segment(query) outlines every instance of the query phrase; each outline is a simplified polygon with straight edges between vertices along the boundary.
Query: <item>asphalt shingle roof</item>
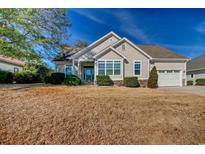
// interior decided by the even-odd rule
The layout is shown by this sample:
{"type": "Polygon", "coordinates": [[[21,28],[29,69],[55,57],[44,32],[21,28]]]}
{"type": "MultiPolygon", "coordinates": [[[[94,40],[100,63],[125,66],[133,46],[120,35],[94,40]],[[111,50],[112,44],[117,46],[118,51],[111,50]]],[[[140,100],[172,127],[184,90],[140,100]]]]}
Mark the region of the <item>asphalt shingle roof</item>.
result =
{"type": "Polygon", "coordinates": [[[3,62],[16,65],[21,66],[25,65],[24,64],[24,62],[20,60],[14,58],[8,57],[1,55],[0,56],[0,62],[3,62]]]}
{"type": "Polygon", "coordinates": [[[191,60],[187,62],[187,70],[189,71],[190,70],[205,69],[205,54],[203,55],[202,55],[193,59],[191,59],[191,60]]]}
{"type": "Polygon", "coordinates": [[[187,58],[174,52],[168,49],[161,47],[157,45],[138,45],[138,44],[136,45],[140,48],[150,56],[153,58],[174,58],[185,59],[187,58]]]}

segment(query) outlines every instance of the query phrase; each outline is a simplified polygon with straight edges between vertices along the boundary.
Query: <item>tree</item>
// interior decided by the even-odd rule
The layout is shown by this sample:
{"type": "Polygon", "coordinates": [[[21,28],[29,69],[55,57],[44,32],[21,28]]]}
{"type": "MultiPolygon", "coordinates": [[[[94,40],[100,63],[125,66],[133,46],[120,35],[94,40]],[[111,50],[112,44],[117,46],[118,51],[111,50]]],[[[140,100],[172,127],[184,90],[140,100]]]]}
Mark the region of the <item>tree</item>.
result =
{"type": "Polygon", "coordinates": [[[51,74],[52,70],[44,63],[41,61],[34,60],[26,62],[23,68],[23,71],[26,72],[31,72],[31,73],[36,75],[41,81],[43,81],[45,77],[51,74]]]}
{"type": "Polygon", "coordinates": [[[158,86],[158,76],[157,71],[155,66],[154,66],[151,71],[150,74],[148,81],[148,87],[151,88],[157,88],[158,86]]]}
{"type": "Polygon", "coordinates": [[[74,48],[83,48],[88,46],[88,43],[86,41],[78,40],[75,42],[74,48]]]}
{"type": "Polygon", "coordinates": [[[58,50],[59,51],[61,44],[65,43],[66,40],[69,36],[67,30],[71,25],[67,16],[66,15],[66,9],[0,9],[0,54],[12,57],[31,59],[44,57],[45,58],[49,58],[56,54],[58,50]]]}

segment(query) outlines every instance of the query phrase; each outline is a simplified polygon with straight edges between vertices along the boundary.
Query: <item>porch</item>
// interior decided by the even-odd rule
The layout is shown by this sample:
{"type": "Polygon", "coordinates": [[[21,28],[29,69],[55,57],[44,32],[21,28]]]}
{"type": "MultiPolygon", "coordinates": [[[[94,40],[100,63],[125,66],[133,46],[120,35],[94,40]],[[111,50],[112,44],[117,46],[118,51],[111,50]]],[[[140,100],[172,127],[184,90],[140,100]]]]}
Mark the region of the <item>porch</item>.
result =
{"type": "Polygon", "coordinates": [[[96,72],[95,70],[96,66],[95,68],[95,64],[94,60],[85,61],[81,61],[80,60],[76,61],[73,61],[72,68],[73,68],[72,73],[78,76],[79,76],[80,80],[81,78],[82,83],[87,84],[93,84],[95,80],[95,72],[96,72]]]}

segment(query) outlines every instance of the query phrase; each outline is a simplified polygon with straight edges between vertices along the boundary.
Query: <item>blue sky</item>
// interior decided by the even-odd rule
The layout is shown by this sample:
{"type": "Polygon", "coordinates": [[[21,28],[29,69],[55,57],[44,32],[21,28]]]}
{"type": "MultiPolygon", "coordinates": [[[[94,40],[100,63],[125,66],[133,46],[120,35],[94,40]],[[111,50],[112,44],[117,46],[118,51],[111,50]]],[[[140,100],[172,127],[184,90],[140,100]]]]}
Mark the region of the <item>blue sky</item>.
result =
{"type": "Polygon", "coordinates": [[[73,26],[69,30],[71,36],[68,41],[71,45],[76,41],[74,40],[80,39],[91,43],[107,33],[113,31],[122,37],[126,37],[136,44],[157,44],[170,49],[174,51],[187,57],[192,58],[200,55],[205,53],[205,9],[68,9],[68,16],[73,26]]]}

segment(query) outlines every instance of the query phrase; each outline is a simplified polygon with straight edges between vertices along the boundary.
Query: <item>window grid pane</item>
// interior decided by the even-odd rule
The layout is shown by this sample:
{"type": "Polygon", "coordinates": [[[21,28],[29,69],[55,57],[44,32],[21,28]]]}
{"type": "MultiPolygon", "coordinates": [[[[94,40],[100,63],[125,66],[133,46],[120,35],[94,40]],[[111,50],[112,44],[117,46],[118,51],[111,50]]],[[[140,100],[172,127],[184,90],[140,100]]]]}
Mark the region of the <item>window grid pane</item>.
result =
{"type": "Polygon", "coordinates": [[[114,61],[114,75],[120,75],[121,74],[120,70],[121,72],[121,65],[120,61],[114,61]]]}
{"type": "Polygon", "coordinates": [[[98,74],[101,75],[105,75],[105,61],[99,61],[98,64],[98,74]]]}
{"type": "Polygon", "coordinates": [[[134,74],[136,75],[140,75],[141,73],[141,62],[135,62],[134,67],[134,74]]]}
{"type": "Polygon", "coordinates": [[[106,75],[113,75],[113,61],[107,61],[106,64],[106,75]]]}

